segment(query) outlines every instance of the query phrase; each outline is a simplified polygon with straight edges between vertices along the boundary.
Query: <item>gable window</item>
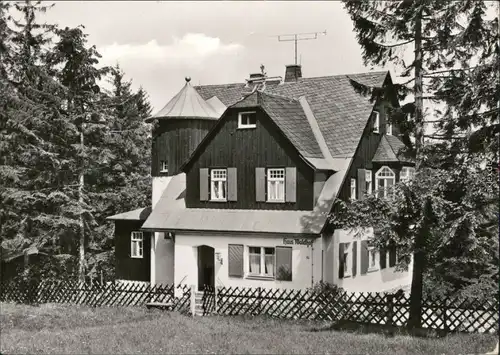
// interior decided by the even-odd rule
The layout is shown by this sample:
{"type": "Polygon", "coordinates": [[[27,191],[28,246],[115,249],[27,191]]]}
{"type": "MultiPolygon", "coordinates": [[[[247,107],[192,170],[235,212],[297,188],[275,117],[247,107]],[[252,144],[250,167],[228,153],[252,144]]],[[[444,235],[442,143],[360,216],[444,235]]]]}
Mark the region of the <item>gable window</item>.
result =
{"type": "Polygon", "coordinates": [[[413,179],[415,174],[415,168],[411,167],[403,167],[400,172],[400,181],[403,182],[407,182],[413,179]]]}
{"type": "Polygon", "coordinates": [[[249,276],[255,276],[274,277],[275,261],[275,248],[269,247],[249,247],[249,276]]]}
{"type": "Polygon", "coordinates": [[[227,169],[212,169],[210,177],[210,185],[211,189],[210,200],[213,201],[227,201],[227,169]]]}
{"type": "Polygon", "coordinates": [[[372,171],[370,170],[365,170],[365,190],[368,195],[372,193],[372,171]]]}
{"type": "Polygon", "coordinates": [[[380,129],[379,128],[380,123],[379,116],[379,112],[377,111],[373,111],[371,115],[371,121],[373,125],[373,132],[375,133],[379,133],[380,129]]]}
{"type": "Polygon", "coordinates": [[[131,233],[131,254],[130,254],[132,258],[143,258],[143,233],[141,232],[135,231],[131,233]]]}
{"type": "Polygon", "coordinates": [[[238,128],[255,128],[256,126],[256,112],[240,112],[238,115],[238,128]]]}
{"type": "Polygon", "coordinates": [[[390,108],[388,107],[386,107],[385,111],[386,129],[386,134],[388,135],[392,135],[392,124],[390,121],[390,108]]]}
{"type": "Polygon", "coordinates": [[[355,178],[351,178],[350,183],[350,199],[352,200],[356,200],[356,180],[355,178]]]}
{"type": "Polygon", "coordinates": [[[272,168],[267,170],[267,202],[285,202],[285,169],[281,168],[272,168]]]}
{"type": "Polygon", "coordinates": [[[392,195],[391,189],[395,183],[395,174],[388,166],[384,166],[376,172],[376,186],[377,196],[380,198],[386,198],[392,195]]]}
{"type": "Polygon", "coordinates": [[[163,173],[168,173],[168,162],[166,160],[162,160],[160,163],[160,172],[163,173]]]}
{"type": "Polygon", "coordinates": [[[378,269],[380,263],[379,258],[379,253],[375,247],[371,246],[369,247],[368,248],[368,271],[373,271],[378,269]]]}
{"type": "Polygon", "coordinates": [[[392,123],[387,123],[386,126],[386,134],[388,135],[392,135],[392,123]]]}

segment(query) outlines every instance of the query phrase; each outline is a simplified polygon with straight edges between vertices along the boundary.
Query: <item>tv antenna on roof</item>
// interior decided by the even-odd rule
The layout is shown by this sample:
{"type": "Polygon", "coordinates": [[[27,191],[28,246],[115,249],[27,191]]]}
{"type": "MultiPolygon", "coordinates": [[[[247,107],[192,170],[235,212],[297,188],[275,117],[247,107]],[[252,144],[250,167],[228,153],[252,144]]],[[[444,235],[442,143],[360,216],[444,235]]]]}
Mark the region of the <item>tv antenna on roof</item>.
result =
{"type": "Polygon", "coordinates": [[[298,41],[309,40],[314,40],[318,38],[318,35],[326,35],[328,31],[324,30],[326,31],[320,32],[300,33],[290,34],[286,34],[271,36],[273,37],[277,37],[279,42],[284,41],[293,41],[294,43],[295,57],[295,65],[297,65],[297,43],[298,41]]]}

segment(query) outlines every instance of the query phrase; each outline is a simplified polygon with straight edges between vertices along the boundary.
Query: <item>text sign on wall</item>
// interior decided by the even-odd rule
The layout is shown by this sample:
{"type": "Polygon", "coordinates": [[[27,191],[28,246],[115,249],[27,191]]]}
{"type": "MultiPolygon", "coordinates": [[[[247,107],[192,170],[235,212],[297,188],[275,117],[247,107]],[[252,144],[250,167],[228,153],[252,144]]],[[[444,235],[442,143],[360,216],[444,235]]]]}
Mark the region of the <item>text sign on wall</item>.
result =
{"type": "Polygon", "coordinates": [[[308,246],[313,244],[313,240],[312,239],[296,238],[283,238],[283,244],[286,245],[308,245],[308,246]]]}

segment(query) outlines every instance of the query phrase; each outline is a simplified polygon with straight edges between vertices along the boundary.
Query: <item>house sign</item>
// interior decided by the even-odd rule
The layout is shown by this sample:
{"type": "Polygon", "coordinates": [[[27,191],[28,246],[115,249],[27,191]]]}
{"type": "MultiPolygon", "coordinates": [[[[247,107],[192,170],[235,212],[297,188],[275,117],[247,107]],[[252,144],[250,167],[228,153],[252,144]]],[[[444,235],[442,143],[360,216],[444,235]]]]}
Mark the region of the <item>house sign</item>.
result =
{"type": "Polygon", "coordinates": [[[286,245],[305,245],[309,246],[313,244],[313,240],[312,239],[296,238],[283,238],[283,244],[286,245]]]}

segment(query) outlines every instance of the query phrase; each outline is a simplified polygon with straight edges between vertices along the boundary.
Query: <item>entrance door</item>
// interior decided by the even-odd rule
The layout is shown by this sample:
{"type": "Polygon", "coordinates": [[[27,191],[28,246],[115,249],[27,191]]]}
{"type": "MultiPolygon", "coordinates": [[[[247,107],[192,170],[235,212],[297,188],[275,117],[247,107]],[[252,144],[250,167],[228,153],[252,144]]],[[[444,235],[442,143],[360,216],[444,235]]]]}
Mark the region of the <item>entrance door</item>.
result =
{"type": "Polygon", "coordinates": [[[214,248],[207,246],[203,245],[198,247],[198,290],[203,291],[205,285],[213,287],[215,286],[214,277],[214,248]]]}

